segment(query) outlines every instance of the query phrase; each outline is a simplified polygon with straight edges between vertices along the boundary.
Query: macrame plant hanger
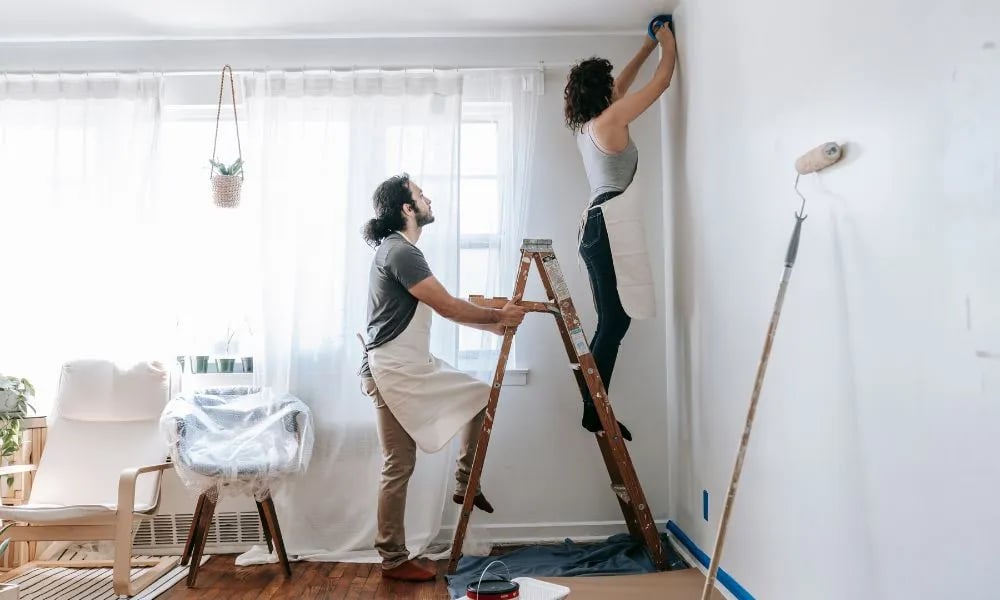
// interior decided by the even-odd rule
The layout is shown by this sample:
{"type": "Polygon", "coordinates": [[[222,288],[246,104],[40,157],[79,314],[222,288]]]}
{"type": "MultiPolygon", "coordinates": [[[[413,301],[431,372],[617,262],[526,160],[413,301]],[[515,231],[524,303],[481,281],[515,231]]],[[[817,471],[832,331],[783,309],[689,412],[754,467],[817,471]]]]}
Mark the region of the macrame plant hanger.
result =
{"type": "Polygon", "coordinates": [[[223,67],[221,76],[215,133],[211,163],[212,167],[210,177],[212,185],[213,200],[216,207],[231,208],[239,206],[241,189],[244,177],[242,153],[239,132],[235,96],[235,86],[231,68],[228,64],[223,67]],[[216,161],[216,156],[221,110],[227,70],[229,75],[235,128],[239,157],[233,164],[227,165],[216,161]]]}

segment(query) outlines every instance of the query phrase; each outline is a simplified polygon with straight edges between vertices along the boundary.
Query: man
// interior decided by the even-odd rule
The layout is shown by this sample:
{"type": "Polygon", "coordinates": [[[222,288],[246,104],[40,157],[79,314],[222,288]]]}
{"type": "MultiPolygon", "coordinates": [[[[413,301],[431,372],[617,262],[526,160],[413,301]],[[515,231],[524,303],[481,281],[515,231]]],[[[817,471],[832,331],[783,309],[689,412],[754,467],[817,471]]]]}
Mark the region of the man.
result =
{"type": "MultiPolygon", "coordinates": [[[[371,266],[365,355],[360,373],[365,394],[373,398],[384,459],[378,503],[378,532],[375,546],[382,558],[383,577],[413,581],[433,580],[437,571],[430,561],[411,560],[405,544],[404,519],[407,485],[415,466],[416,448],[431,453],[438,451],[461,431],[462,449],[458,460],[453,502],[463,502],[491,387],[431,355],[429,337],[432,311],[452,321],[502,335],[506,327],[516,327],[523,321],[525,310],[514,299],[501,309],[480,307],[452,296],[434,276],[417,244],[424,226],[434,223],[431,201],[405,174],[387,179],[375,191],[373,201],[376,217],[367,222],[362,232],[366,242],[377,249],[371,266]]],[[[480,489],[475,490],[474,506],[489,513],[494,511],[480,489]]]]}

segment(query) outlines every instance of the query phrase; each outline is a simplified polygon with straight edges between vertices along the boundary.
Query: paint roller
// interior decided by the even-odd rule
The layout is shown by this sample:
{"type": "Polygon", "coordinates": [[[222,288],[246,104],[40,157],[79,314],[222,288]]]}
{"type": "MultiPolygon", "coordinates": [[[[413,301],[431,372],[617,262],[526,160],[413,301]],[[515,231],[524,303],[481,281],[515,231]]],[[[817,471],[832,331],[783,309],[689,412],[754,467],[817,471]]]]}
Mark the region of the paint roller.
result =
{"type": "Polygon", "coordinates": [[[786,253],[784,268],[758,368],[747,416],[722,513],[716,537],[715,545],[702,594],[701,600],[709,600],[717,574],[725,538],[733,506],[761,390],[791,271],[797,255],[802,224],[806,217],[804,213],[805,199],[797,188],[800,176],[816,173],[838,162],[843,156],[843,147],[835,142],[827,142],[800,156],[795,162],[796,177],[794,189],[802,200],[802,206],[795,216],[796,221],[786,253]]]}
{"type": "Polygon", "coordinates": [[[842,157],[842,146],[834,142],[827,142],[809,151],[797,159],[795,163],[795,168],[799,175],[804,175],[814,173],[826,168],[839,161],[842,157]]]}

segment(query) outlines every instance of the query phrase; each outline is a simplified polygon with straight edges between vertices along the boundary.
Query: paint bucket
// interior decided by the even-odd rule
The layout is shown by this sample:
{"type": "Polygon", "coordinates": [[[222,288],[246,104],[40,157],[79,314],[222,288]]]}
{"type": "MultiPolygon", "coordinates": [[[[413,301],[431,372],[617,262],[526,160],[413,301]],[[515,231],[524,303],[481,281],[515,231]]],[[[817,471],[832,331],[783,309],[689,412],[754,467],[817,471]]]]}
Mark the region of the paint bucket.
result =
{"type": "Polygon", "coordinates": [[[517,582],[511,581],[509,577],[509,570],[503,562],[499,561],[492,561],[484,570],[478,583],[469,584],[466,593],[466,598],[473,600],[508,600],[520,598],[519,590],[520,586],[517,582]],[[489,570],[494,564],[502,564],[507,571],[507,578],[491,580],[483,580],[489,570]]]}
{"type": "Polygon", "coordinates": [[[490,580],[488,581],[483,581],[477,584],[470,584],[467,589],[467,598],[475,600],[506,600],[519,598],[519,583],[503,580],[490,580]]]}

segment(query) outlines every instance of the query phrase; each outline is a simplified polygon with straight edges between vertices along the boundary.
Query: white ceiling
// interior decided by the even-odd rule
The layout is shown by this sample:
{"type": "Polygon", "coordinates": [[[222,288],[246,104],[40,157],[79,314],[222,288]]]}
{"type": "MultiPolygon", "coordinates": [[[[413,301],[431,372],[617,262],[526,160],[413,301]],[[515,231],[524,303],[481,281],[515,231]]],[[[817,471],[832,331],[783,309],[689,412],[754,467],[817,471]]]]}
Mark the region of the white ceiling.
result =
{"type": "Polygon", "coordinates": [[[488,35],[642,31],[652,16],[672,10],[680,0],[247,0],[0,0],[0,41],[100,40],[107,39],[164,39],[377,36],[398,37],[471,34],[488,35]]]}

